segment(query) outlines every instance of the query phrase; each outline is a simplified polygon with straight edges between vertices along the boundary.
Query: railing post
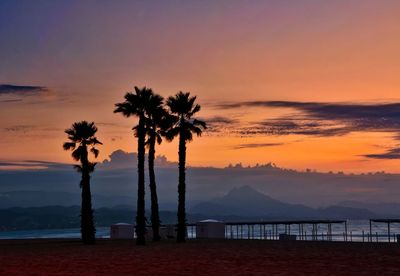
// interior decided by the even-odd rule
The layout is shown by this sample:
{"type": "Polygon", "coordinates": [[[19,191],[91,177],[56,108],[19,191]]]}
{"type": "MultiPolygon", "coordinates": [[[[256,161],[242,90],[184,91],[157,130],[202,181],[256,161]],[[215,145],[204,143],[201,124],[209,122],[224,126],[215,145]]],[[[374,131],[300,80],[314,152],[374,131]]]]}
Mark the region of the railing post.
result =
{"type": "Polygon", "coordinates": [[[369,220],[370,226],[370,240],[368,241],[372,242],[372,223],[371,219],[369,220]]]}

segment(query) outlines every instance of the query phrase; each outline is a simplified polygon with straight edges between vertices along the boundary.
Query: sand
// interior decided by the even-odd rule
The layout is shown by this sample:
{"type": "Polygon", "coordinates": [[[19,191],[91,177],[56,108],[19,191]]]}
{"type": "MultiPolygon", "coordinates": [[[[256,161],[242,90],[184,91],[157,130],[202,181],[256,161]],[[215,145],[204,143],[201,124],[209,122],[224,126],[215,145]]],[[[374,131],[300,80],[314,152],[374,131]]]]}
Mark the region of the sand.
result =
{"type": "Polygon", "coordinates": [[[244,240],[193,240],[183,244],[178,244],[166,241],[158,243],[151,243],[144,247],[136,246],[133,241],[99,240],[95,246],[84,246],[77,240],[2,240],[0,244],[0,275],[7,275],[311,275],[400,275],[400,244],[353,243],[333,242],[288,242],[244,240]]]}

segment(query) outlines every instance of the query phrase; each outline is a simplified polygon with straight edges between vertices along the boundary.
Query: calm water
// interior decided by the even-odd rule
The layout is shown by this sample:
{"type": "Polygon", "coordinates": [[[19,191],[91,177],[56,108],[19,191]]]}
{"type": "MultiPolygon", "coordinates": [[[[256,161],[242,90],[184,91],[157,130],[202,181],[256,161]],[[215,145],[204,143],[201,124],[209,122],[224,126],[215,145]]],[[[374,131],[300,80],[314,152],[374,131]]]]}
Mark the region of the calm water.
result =
{"type": "MultiPolygon", "coordinates": [[[[80,238],[80,228],[71,228],[69,229],[65,229],[33,230],[29,230],[7,231],[0,231],[0,239],[31,239],[44,238],[42,239],[51,238],[80,238]]],[[[96,233],[96,237],[103,238],[110,238],[110,229],[107,227],[98,227],[96,233]]]]}
{"type": "MultiPolygon", "coordinates": [[[[0,239],[10,239],[57,238],[80,238],[80,228],[73,228],[71,229],[61,229],[39,230],[0,231],[0,239]]],[[[348,240],[363,242],[363,230],[364,232],[364,240],[367,241],[367,233],[369,233],[369,220],[348,220],[348,240]]],[[[251,236],[255,239],[265,238],[270,239],[272,232],[271,226],[267,226],[264,228],[256,226],[252,229],[248,229],[244,226],[242,237],[247,239],[248,230],[253,231],[251,236]]],[[[372,236],[374,243],[378,237],[378,242],[387,242],[387,224],[373,224],[372,232],[372,236]]],[[[344,224],[340,224],[336,225],[332,225],[333,240],[338,241],[343,241],[344,224]]],[[[97,229],[96,236],[100,238],[110,238],[110,227],[98,227],[97,229]]],[[[318,240],[326,239],[327,226],[321,224],[318,228],[318,240]]],[[[395,234],[400,234],[400,224],[391,224],[391,241],[394,241],[395,234]]],[[[236,227],[230,228],[226,226],[226,238],[235,238],[238,236],[236,232],[236,227]]],[[[311,240],[312,227],[311,225],[304,228],[304,230],[307,234],[308,240],[311,240]]],[[[188,234],[189,238],[195,238],[195,227],[188,227],[188,234]]],[[[290,233],[296,235],[298,234],[298,226],[292,225],[290,233]]],[[[284,233],[285,229],[282,224],[278,229],[278,233],[284,233]]]]}

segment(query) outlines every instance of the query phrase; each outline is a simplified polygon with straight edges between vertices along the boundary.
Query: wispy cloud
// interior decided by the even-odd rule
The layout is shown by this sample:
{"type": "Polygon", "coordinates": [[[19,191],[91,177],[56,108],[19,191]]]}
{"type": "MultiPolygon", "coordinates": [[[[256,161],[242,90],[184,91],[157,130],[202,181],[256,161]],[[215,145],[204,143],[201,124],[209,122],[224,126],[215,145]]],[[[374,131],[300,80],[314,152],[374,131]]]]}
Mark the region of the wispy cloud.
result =
{"type": "Polygon", "coordinates": [[[253,108],[278,108],[291,110],[294,113],[289,116],[255,122],[249,127],[244,127],[236,131],[242,135],[287,135],[291,134],[317,136],[341,136],[357,131],[380,132],[400,132],[400,103],[375,103],[371,104],[353,103],[330,103],[308,102],[280,101],[246,101],[248,102],[230,103],[225,103],[219,104],[215,107],[222,109],[253,108]]]}
{"type": "Polygon", "coordinates": [[[36,170],[40,169],[53,170],[58,169],[56,170],[65,169],[70,169],[71,165],[63,163],[52,162],[35,160],[12,161],[1,161],[0,159],[0,171],[15,170],[36,170]]]}
{"type": "Polygon", "coordinates": [[[25,133],[34,129],[36,127],[33,125],[15,125],[11,126],[3,128],[4,131],[9,132],[20,132],[25,133]]]}
{"type": "Polygon", "coordinates": [[[234,126],[238,127],[239,125],[239,120],[236,118],[229,117],[225,116],[215,116],[211,117],[199,118],[201,120],[205,121],[207,124],[207,133],[214,135],[219,135],[219,134],[227,132],[227,129],[230,129],[234,127],[234,126]]]}
{"type": "Polygon", "coordinates": [[[8,99],[6,100],[0,100],[0,103],[9,103],[20,102],[23,100],[21,99],[8,99]]]}
{"type": "Polygon", "coordinates": [[[371,159],[400,159],[400,148],[392,148],[382,153],[376,154],[367,154],[361,156],[371,159]]]}
{"type": "Polygon", "coordinates": [[[48,88],[47,88],[43,86],[28,86],[24,85],[4,84],[0,84],[0,95],[16,95],[20,96],[33,95],[48,91],[48,88]]]}
{"type": "Polygon", "coordinates": [[[272,147],[284,145],[286,143],[249,143],[245,144],[240,144],[236,146],[233,147],[233,149],[237,149],[254,148],[272,147]]]}
{"type": "Polygon", "coordinates": [[[201,119],[205,121],[206,121],[207,124],[231,124],[238,123],[238,120],[234,118],[232,118],[221,116],[213,116],[215,117],[203,118],[201,119]]]}

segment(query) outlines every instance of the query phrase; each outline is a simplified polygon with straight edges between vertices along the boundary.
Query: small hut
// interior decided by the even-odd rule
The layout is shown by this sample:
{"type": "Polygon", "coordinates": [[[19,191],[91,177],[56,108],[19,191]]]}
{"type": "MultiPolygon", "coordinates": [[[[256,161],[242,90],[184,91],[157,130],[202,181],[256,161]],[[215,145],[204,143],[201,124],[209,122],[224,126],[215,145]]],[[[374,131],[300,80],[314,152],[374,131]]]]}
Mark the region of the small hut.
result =
{"type": "Polygon", "coordinates": [[[203,220],[196,223],[196,238],[213,238],[224,239],[225,237],[225,224],[224,222],[211,219],[206,219],[208,220],[203,220]]]}
{"type": "Polygon", "coordinates": [[[133,239],[134,237],[134,232],[135,228],[133,224],[123,223],[119,223],[111,225],[110,230],[110,238],[113,239],[133,239]]]}

